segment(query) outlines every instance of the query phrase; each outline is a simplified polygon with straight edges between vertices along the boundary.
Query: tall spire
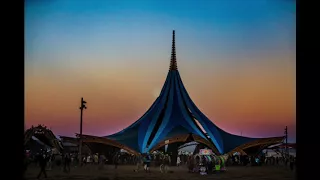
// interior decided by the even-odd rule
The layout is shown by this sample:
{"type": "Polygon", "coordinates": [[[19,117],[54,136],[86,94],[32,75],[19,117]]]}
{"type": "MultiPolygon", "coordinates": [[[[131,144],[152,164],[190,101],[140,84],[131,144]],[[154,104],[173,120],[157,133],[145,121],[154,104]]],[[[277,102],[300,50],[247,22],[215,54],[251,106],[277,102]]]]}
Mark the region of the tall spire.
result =
{"type": "Polygon", "coordinates": [[[177,65],[176,56],[175,41],[175,30],[173,30],[172,37],[172,49],[171,54],[170,69],[168,70],[177,70],[177,65]]]}

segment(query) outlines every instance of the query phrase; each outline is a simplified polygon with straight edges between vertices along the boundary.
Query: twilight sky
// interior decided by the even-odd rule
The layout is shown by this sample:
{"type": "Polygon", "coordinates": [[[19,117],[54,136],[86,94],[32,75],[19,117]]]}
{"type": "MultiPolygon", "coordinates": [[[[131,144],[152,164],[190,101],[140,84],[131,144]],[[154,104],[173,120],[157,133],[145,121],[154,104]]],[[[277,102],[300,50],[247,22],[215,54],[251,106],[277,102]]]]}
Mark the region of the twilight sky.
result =
{"type": "Polygon", "coordinates": [[[256,137],[277,136],[283,135],[284,127],[288,125],[290,141],[295,141],[296,115],[295,105],[296,57],[296,8],[294,0],[169,0],[87,0],[26,0],[25,7],[25,127],[27,128],[41,123],[52,129],[55,134],[71,136],[79,132],[80,100],[82,95],[87,102],[88,109],[84,113],[84,134],[107,135],[123,129],[138,119],[150,106],[158,95],[168,72],[170,57],[172,30],[176,29],[176,42],[178,66],[181,77],[192,99],[197,105],[216,125],[233,134],[256,137]]]}

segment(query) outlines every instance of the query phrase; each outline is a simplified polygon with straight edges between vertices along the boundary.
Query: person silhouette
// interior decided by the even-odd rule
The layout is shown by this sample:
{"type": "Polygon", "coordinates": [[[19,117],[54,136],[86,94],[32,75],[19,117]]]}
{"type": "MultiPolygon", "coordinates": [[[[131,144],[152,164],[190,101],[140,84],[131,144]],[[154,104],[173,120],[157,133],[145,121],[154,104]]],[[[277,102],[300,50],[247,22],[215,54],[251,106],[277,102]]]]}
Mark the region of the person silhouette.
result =
{"type": "Polygon", "coordinates": [[[46,169],[47,161],[47,157],[45,153],[43,152],[38,155],[38,160],[40,168],[40,171],[37,177],[37,179],[40,179],[40,177],[43,173],[46,179],[47,178],[46,169]]]}

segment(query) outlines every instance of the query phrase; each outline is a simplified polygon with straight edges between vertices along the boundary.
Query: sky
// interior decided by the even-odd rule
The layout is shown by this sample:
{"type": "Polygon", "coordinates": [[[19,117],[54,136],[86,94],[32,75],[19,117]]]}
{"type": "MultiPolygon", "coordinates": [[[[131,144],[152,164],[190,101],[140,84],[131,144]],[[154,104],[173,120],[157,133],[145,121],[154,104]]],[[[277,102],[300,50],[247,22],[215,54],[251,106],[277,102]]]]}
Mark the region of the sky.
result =
{"type": "Polygon", "coordinates": [[[137,120],[148,109],[159,94],[168,72],[170,59],[172,30],[176,30],[176,45],[178,69],[189,94],[197,106],[211,121],[224,130],[233,134],[254,137],[283,136],[285,126],[288,126],[289,142],[295,142],[296,116],[296,6],[294,0],[248,0],[244,1],[232,0],[173,0],[169,1],[157,0],[94,0],[90,1],[80,0],[25,0],[25,129],[29,128],[33,125],[43,124],[50,128],[56,135],[73,136],[79,132],[80,112],[79,107],[82,96],[88,103],[83,115],[83,133],[100,136],[108,135],[122,130],[137,120]]]}

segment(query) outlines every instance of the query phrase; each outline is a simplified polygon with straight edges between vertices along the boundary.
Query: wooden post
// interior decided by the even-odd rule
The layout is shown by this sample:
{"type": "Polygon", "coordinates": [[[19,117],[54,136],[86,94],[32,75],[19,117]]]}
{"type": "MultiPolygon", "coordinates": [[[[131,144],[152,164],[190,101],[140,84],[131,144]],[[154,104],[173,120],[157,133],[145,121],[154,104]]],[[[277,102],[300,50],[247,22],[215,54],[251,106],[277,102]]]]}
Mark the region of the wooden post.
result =
{"type": "Polygon", "coordinates": [[[81,105],[79,109],[80,109],[80,128],[79,143],[79,155],[78,153],[79,159],[79,166],[82,166],[82,136],[83,120],[83,109],[86,109],[86,101],[83,100],[83,96],[81,99],[81,105]]]}

